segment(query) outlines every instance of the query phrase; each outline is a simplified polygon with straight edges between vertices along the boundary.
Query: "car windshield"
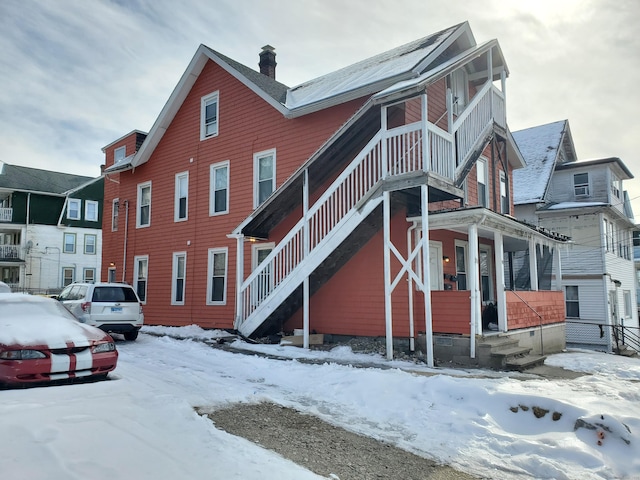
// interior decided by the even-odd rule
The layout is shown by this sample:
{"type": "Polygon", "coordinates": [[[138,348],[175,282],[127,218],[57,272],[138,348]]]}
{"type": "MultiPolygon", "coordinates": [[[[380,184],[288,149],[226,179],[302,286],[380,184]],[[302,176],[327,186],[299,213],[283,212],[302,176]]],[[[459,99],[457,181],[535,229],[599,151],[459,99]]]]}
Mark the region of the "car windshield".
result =
{"type": "Polygon", "coordinates": [[[103,286],[101,287],[96,287],[93,293],[92,300],[94,302],[139,302],[132,288],[116,286],[103,286]]]}

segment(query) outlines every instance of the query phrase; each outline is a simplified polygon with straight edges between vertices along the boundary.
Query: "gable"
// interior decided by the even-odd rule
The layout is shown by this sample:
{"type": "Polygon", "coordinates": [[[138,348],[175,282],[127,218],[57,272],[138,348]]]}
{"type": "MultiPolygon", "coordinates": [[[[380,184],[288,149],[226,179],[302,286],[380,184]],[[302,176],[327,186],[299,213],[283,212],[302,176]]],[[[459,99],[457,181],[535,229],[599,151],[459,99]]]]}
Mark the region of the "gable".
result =
{"type": "Polygon", "coordinates": [[[544,201],[552,175],[557,163],[575,160],[575,153],[567,119],[514,132],[513,136],[526,163],[526,167],[513,171],[514,189],[514,204],[538,203],[544,201]]]}
{"type": "Polygon", "coordinates": [[[56,194],[62,194],[92,180],[92,177],[88,177],[32,168],[13,165],[3,163],[0,175],[0,189],[17,190],[36,192],[42,192],[56,194]]]}

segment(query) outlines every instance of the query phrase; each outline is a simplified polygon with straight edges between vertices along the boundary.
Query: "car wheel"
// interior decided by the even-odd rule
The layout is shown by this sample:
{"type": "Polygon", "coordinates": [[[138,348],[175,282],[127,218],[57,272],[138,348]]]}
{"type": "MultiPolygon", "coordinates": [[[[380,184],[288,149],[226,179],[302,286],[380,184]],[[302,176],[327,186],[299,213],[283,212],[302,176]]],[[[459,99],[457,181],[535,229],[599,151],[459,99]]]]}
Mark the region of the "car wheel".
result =
{"type": "Polygon", "coordinates": [[[124,334],[124,338],[128,341],[134,341],[137,339],[138,335],[138,330],[134,330],[134,331],[125,332],[124,334]]]}

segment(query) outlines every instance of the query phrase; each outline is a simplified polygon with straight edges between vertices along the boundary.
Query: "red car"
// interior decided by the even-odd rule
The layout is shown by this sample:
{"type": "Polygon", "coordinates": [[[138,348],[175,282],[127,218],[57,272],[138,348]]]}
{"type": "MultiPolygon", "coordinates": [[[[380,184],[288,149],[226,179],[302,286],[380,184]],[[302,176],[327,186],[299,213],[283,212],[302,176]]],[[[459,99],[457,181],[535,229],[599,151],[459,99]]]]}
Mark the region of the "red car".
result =
{"type": "Polygon", "coordinates": [[[118,355],[113,339],[100,329],[79,323],[59,302],[49,298],[13,293],[0,293],[0,384],[13,386],[79,379],[103,379],[116,367],[118,355]]]}

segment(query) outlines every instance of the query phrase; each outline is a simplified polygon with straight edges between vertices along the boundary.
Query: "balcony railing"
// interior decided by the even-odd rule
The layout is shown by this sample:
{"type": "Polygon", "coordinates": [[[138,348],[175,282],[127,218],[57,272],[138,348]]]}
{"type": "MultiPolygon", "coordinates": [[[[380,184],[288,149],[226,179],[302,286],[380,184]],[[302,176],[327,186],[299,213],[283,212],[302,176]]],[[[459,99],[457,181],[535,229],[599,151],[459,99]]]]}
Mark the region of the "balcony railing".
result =
{"type": "Polygon", "coordinates": [[[0,223],[3,222],[11,222],[12,220],[13,209],[11,208],[0,208],[0,223]]]}
{"type": "Polygon", "coordinates": [[[0,245],[0,260],[19,260],[19,246],[15,245],[0,245]]]}

